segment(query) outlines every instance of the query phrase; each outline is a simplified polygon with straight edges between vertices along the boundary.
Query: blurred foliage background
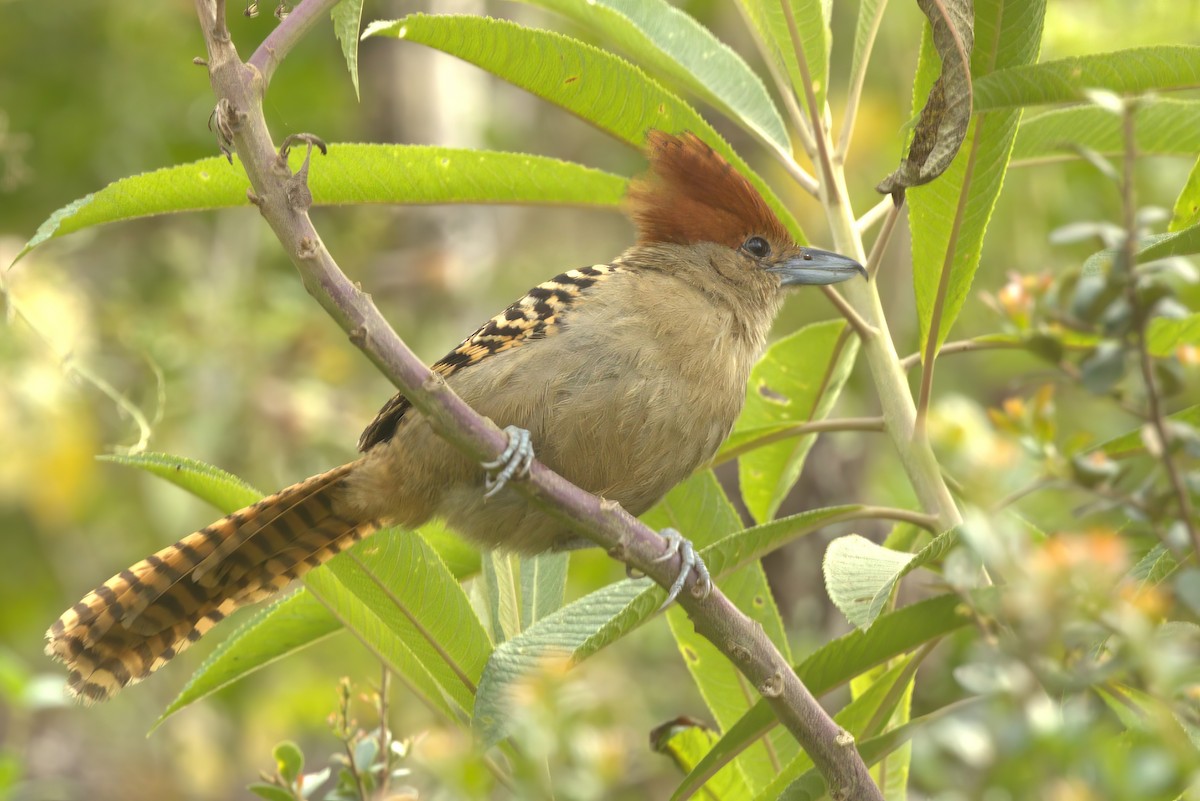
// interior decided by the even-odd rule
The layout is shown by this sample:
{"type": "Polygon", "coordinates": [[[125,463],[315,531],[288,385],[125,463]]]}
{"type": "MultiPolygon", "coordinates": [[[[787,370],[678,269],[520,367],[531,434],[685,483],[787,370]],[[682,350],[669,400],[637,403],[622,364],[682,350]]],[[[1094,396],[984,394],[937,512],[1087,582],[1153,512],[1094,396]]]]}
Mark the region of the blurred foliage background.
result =
{"type": "MultiPolygon", "coordinates": [[[[172,719],[147,740],[145,732],[219,636],[188,653],[169,669],[109,705],[84,710],[62,702],[62,676],[41,653],[43,631],[67,604],[117,569],[211,520],[213,513],[175,488],[93,457],[139,445],[215,463],[269,490],[346,460],[360,429],[392,391],[308,296],[255,212],[239,210],[150,220],[86,231],[44,246],[3,274],[7,322],[0,331],[0,787],[30,799],[240,798],[284,736],[301,741],[310,757],[335,749],[325,720],[337,703],[337,677],[348,674],[364,691],[377,681],[378,664],[344,632],[172,719]]],[[[6,268],[49,213],[119,177],[212,155],[217,143],[205,125],[213,102],[204,71],[190,63],[203,49],[191,3],[47,3],[7,0],[0,32],[0,269],[6,268]]],[[[431,361],[529,286],[562,270],[608,260],[630,243],[632,228],[615,213],[565,209],[476,207],[364,207],[316,211],[315,221],[343,268],[366,287],[405,340],[431,361]]],[[[285,61],[265,105],[274,136],[310,130],[327,140],[423,143],[531,151],[631,175],[642,158],[574,118],[468,65],[417,46],[371,39],[361,47],[361,101],[357,101],[328,24],[285,61]]],[[[674,783],[654,783],[665,767],[646,745],[649,729],[676,716],[704,712],[663,623],[654,623],[573,673],[531,688],[530,732],[548,708],[571,742],[553,761],[607,791],[583,797],[664,798],[674,783]]],[[[1013,169],[991,225],[978,278],[953,338],[995,331],[1000,319],[981,293],[1000,293],[1011,271],[1053,273],[1097,249],[1091,243],[1052,245],[1050,233],[1066,223],[1120,219],[1117,187],[1084,162],[1066,161],[1013,169]]],[[[1027,353],[997,351],[951,358],[938,369],[934,427],[941,453],[961,479],[1002,489],[1034,475],[1020,450],[994,430],[985,411],[1057,379],[1027,353]]],[[[900,157],[922,20],[914,4],[896,2],[877,45],[853,143],[850,191],[860,212],[876,202],[872,188],[900,157]]],[[[1148,44],[1198,42],[1198,0],[1051,0],[1042,59],[1148,44]]],[[[820,441],[786,510],[847,501],[912,502],[889,444],[871,435],[833,434],[820,441]]],[[[826,539],[810,538],[772,557],[768,567],[798,653],[847,626],[826,602],[818,568],[826,539]]],[[[486,13],[589,36],[532,8],[498,0],[396,1],[366,4],[367,20],[418,11],[486,13]]],[[[1128,429],[1112,406],[1064,384],[1055,398],[1061,436],[1102,438],[1128,429]]],[[[881,272],[893,334],[902,353],[916,349],[916,335],[906,242],[899,236],[881,272]]],[[[471,782],[461,734],[434,730],[418,743],[424,773],[471,782]]],[[[718,0],[679,2],[757,67],[762,66],[734,7],[718,0]]],[[[1191,164],[1163,157],[1138,164],[1140,203],[1169,207],[1191,164]]],[[[601,554],[579,554],[572,564],[571,596],[612,581],[622,571],[601,554]]],[[[833,75],[846,75],[856,2],[833,2],[833,75]]],[[[835,315],[821,297],[813,293],[791,299],[777,331],[835,315]]],[[[230,26],[245,57],[276,23],[269,10],[249,20],[234,9],[230,26]]],[[[391,724],[399,737],[425,729],[429,714],[394,689],[391,724]]],[[[838,408],[846,415],[876,413],[870,382],[861,363],[838,408]]],[[[823,216],[811,197],[785,194],[814,243],[822,243],[823,216]]],[[[738,130],[721,130],[766,176],[780,177],[738,130]]],[[[1048,495],[1040,519],[1071,525],[1072,505],[1048,495]]],[[[834,110],[845,90],[843,78],[830,88],[834,110]]],[[[969,735],[940,746],[970,750],[969,735]]],[[[929,775],[931,793],[954,785],[929,775]]]]}

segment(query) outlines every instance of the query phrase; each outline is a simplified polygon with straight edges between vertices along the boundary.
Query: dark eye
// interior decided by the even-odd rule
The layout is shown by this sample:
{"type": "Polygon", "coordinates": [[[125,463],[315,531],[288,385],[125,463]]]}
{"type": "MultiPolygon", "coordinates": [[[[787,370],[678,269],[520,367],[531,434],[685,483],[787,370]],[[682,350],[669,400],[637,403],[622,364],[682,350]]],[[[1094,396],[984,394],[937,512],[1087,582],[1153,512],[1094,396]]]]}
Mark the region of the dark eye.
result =
{"type": "Polygon", "coordinates": [[[764,238],[757,236],[753,236],[746,240],[742,245],[742,249],[749,254],[757,258],[764,258],[770,255],[771,251],[770,245],[764,238]]]}

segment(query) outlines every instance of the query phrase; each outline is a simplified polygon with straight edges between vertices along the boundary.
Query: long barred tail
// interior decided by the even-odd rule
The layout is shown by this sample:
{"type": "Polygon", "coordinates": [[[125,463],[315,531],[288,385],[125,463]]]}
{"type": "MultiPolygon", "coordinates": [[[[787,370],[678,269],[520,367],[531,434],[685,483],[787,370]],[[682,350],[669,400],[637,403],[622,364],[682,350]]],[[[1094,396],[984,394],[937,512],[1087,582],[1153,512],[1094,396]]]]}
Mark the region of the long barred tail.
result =
{"type": "Polygon", "coordinates": [[[186,648],[239,606],[261,600],[380,527],[379,520],[350,520],[335,511],[333,499],[343,480],[358,464],[350,463],[300,482],[205,527],[115,575],[65,612],[47,631],[46,653],[67,664],[69,692],[89,703],[110,698],[126,685],[140,681],[186,648]]]}

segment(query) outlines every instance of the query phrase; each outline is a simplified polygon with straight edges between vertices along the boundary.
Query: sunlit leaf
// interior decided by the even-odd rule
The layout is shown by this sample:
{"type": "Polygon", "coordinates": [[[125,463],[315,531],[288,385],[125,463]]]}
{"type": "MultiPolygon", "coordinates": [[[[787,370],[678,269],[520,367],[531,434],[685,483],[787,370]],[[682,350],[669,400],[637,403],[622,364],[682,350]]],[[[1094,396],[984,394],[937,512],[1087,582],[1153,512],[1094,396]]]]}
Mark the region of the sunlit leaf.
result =
{"type": "Polygon", "coordinates": [[[1165,357],[1172,355],[1180,346],[1187,345],[1195,346],[1200,345],[1200,311],[1182,319],[1173,319],[1158,317],[1151,320],[1146,330],[1146,347],[1154,356],[1165,357]]]}
{"type": "MultiPolygon", "coordinates": [[[[804,85],[794,44],[780,0],[738,0],[768,55],[783,67],[783,72],[800,98],[800,102],[807,107],[807,95],[800,88],[804,85]]],[[[817,110],[821,113],[828,88],[828,72],[830,41],[829,23],[830,3],[823,0],[785,0],[790,3],[817,101],[817,110]]]]}
{"type": "Polygon", "coordinates": [[[413,532],[390,529],[374,535],[351,550],[351,557],[332,560],[327,566],[341,585],[356,596],[385,628],[379,629],[372,619],[370,627],[355,632],[381,653],[387,646],[375,637],[400,640],[435,681],[466,710],[472,707],[474,690],[492,650],[490,639],[473,611],[462,587],[424,540],[413,532]]]}
{"type": "MultiPolygon", "coordinates": [[[[652,751],[670,757],[684,774],[690,772],[698,762],[711,748],[718,738],[718,734],[706,725],[689,718],[681,718],[654,728],[650,735],[652,751]]],[[[749,794],[746,779],[734,765],[727,765],[708,782],[705,788],[707,798],[713,801],[731,801],[736,798],[748,798],[749,794]]]]}
{"type": "Polygon", "coordinates": [[[876,544],[855,534],[840,537],[831,543],[822,562],[827,591],[831,599],[853,625],[861,629],[869,629],[881,613],[900,579],[916,568],[930,563],[941,557],[957,542],[958,536],[955,531],[949,531],[937,537],[917,554],[895,551],[876,544]]]}
{"type": "Polygon", "coordinates": [[[163,453],[144,453],[132,455],[101,455],[97,459],[144,470],[167,480],[212,505],[223,513],[228,514],[258,501],[264,496],[239,477],[211,465],[194,460],[163,453]]]}
{"type": "Polygon", "coordinates": [[[1149,91],[1200,88],[1200,46],[1157,46],[1132,48],[1113,52],[1088,55],[1000,69],[975,81],[975,113],[1025,106],[1081,102],[1085,100],[1087,90],[1101,89],[1120,94],[1137,94],[1149,91]]]}
{"type": "MultiPolygon", "coordinates": [[[[625,193],[625,178],[557,159],[523,154],[408,145],[331,144],[327,156],[314,158],[308,181],[316,205],[379,203],[534,203],[591,206],[616,206],[625,193]]],[[[247,194],[250,184],[236,155],[232,164],[221,158],[212,158],[124,178],[53,213],[21,251],[19,258],[46,240],[96,225],[167,213],[250,206],[247,194]]],[[[297,147],[291,154],[293,170],[301,165],[305,152],[297,147]]]]}
{"type": "Polygon", "coordinates": [[[654,81],[634,65],[610,53],[558,33],[526,28],[510,21],[473,16],[415,14],[396,21],[379,21],[369,26],[366,35],[390,36],[420,43],[454,55],[575,114],[604,131],[640,149],[650,128],[675,133],[690,131],[710,145],[751,181],[798,242],[804,243],[803,232],[787,208],[772,191],[692,107],[654,81]]]}
{"type": "Polygon", "coordinates": [[[342,626],[315,597],[304,588],[263,609],[224,640],[205,660],[179,694],[166,708],[155,723],[156,727],[170,715],[265,666],[340,631],[342,626]]]}
{"type": "Polygon", "coordinates": [[[569,17],[589,29],[601,33],[649,70],[662,76],[712,105],[784,153],[790,155],[790,142],[785,125],[762,81],[740,56],[689,15],[662,0],[593,0],[584,4],[573,0],[525,0],[569,17]]]}
{"type": "Polygon", "coordinates": [[[331,11],[335,34],[341,46],[344,59],[354,87],[356,97],[359,97],[358,50],[360,25],[363,0],[340,0],[331,11]]]}

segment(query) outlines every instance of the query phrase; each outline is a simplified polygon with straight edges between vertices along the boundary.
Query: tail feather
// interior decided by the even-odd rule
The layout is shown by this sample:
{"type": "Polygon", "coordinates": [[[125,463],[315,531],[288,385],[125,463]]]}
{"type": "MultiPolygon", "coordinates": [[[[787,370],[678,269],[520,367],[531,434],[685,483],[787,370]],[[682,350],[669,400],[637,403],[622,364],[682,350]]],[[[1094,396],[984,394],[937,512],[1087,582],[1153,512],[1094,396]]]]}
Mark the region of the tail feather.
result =
{"type": "Polygon", "coordinates": [[[47,631],[46,653],[68,665],[68,689],[86,702],[108,699],[125,686],[145,678],[191,644],[237,608],[273,595],[294,579],[381,527],[376,520],[352,520],[335,510],[334,498],[344,479],[357,464],[351,463],[287,488],[202,529],[118,573],[67,610],[47,631]]]}

